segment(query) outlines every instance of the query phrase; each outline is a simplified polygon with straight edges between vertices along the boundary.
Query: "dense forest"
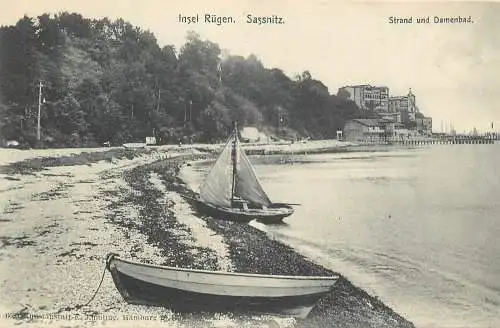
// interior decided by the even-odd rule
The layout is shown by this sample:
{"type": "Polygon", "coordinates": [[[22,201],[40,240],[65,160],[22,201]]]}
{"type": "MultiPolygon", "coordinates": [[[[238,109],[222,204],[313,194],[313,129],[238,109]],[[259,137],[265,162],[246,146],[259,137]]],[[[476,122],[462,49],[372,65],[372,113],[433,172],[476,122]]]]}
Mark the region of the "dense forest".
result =
{"type": "Polygon", "coordinates": [[[342,128],[346,120],[357,115],[359,110],[354,103],[332,94],[322,82],[314,79],[308,71],[291,78],[278,68],[266,68],[256,56],[222,56],[220,46],[193,33],[187,35],[185,44],[178,50],[169,45],[160,48],[154,35],[123,20],[87,19],[76,13],[65,12],[54,15],[46,14],[33,18],[25,16],[12,26],[1,26],[0,34],[0,143],[13,139],[29,147],[63,147],[94,146],[109,142],[113,145],[142,141],[147,136],[156,136],[159,143],[171,143],[187,137],[199,142],[212,142],[224,139],[235,119],[243,126],[254,126],[277,138],[309,137],[314,139],[334,137],[337,129],[342,128]],[[37,122],[40,82],[42,80],[41,95],[41,142],[37,142],[37,122]]]}

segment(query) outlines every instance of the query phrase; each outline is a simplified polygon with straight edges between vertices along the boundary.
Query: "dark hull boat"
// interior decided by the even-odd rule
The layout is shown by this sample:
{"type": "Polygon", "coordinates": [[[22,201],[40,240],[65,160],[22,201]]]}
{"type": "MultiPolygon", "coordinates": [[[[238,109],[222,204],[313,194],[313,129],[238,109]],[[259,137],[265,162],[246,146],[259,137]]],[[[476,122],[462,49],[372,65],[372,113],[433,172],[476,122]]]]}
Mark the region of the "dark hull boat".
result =
{"type": "Polygon", "coordinates": [[[199,212],[216,218],[243,222],[247,222],[256,219],[264,223],[280,223],[285,218],[293,214],[295,210],[288,204],[271,202],[258,180],[252,165],[242,148],[239,141],[236,124],[233,134],[226,143],[221,153],[201,186],[198,197],[193,199],[199,212]]]}
{"type": "Polygon", "coordinates": [[[265,209],[254,209],[250,208],[246,209],[239,208],[235,206],[231,208],[216,206],[204,202],[198,198],[193,200],[196,202],[196,207],[199,212],[212,217],[220,219],[241,222],[246,223],[252,220],[256,219],[261,222],[269,224],[276,223],[281,223],[285,217],[287,217],[293,214],[294,210],[290,205],[286,204],[276,203],[270,204],[270,206],[265,209]]]}
{"type": "Polygon", "coordinates": [[[122,296],[128,303],[146,305],[164,306],[179,312],[198,312],[202,311],[211,312],[258,313],[284,315],[305,318],[320,298],[330,292],[339,276],[327,277],[287,276],[235,273],[186,269],[144,264],[122,259],[114,254],[109,254],[107,258],[107,268],[111,272],[115,285],[122,296]]]}

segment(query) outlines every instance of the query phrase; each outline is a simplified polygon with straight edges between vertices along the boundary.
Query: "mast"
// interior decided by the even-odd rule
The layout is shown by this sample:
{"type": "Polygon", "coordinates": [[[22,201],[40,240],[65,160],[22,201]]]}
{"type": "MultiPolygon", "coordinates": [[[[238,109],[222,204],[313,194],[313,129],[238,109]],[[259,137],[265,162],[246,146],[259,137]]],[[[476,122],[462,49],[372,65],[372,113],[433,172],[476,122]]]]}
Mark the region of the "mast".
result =
{"type": "Polygon", "coordinates": [[[237,162],[237,155],[236,151],[237,135],[237,121],[235,121],[234,124],[234,135],[231,154],[232,166],[232,183],[231,198],[231,202],[233,202],[236,185],[237,162]]]}

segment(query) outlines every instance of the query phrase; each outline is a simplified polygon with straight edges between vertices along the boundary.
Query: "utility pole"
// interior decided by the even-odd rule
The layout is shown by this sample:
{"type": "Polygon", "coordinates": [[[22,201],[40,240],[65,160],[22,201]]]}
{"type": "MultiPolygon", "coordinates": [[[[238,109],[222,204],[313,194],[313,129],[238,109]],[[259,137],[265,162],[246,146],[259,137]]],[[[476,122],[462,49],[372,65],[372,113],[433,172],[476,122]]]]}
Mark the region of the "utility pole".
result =
{"type": "Polygon", "coordinates": [[[159,112],[160,107],[161,93],[161,89],[159,89],[158,91],[158,95],[157,110],[155,111],[159,112]]]}
{"type": "Polygon", "coordinates": [[[187,116],[187,106],[185,103],[184,106],[185,104],[184,108],[185,106],[184,115],[184,127],[186,126],[187,116]]]}
{"type": "Polygon", "coordinates": [[[41,139],[41,123],[40,125],[41,117],[41,112],[42,94],[42,87],[43,85],[41,79],[39,82],[39,88],[38,107],[37,126],[37,141],[40,141],[41,139]]]}
{"type": "Polygon", "coordinates": [[[192,107],[192,102],[190,99],[189,104],[190,104],[189,111],[189,120],[191,123],[192,119],[191,121],[192,107]]]}
{"type": "Polygon", "coordinates": [[[159,112],[160,107],[161,95],[161,91],[162,91],[160,82],[159,81],[157,77],[156,79],[156,84],[158,88],[158,92],[157,105],[156,112],[159,112]]]}

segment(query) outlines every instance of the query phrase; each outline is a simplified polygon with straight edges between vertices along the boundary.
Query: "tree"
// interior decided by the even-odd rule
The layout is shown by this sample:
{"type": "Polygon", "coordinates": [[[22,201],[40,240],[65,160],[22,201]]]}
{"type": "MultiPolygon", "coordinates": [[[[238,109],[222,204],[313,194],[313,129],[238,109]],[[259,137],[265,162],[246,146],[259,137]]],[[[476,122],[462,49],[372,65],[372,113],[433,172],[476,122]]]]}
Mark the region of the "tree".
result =
{"type": "Polygon", "coordinates": [[[339,89],[337,95],[339,98],[344,99],[350,99],[351,95],[350,92],[345,89],[339,89]]]}
{"type": "Polygon", "coordinates": [[[54,141],[53,146],[76,146],[109,141],[115,143],[140,140],[154,133],[163,142],[172,142],[178,137],[196,135],[199,141],[219,140],[224,138],[236,119],[241,125],[252,125],[271,134],[289,133],[322,138],[333,136],[346,120],[358,116],[360,109],[343,95],[331,95],[327,87],[306,70],[294,79],[289,78],[280,68],[267,68],[257,56],[222,56],[219,44],[203,39],[195,33],[188,33],[185,44],[178,50],[169,45],[160,47],[153,33],[141,29],[122,19],[87,19],[76,13],[63,12],[56,15],[43,14],[34,19],[24,15],[15,25],[0,27],[0,113],[5,116],[0,123],[0,138],[24,140],[35,145],[39,81],[43,80],[43,98],[47,100],[42,106],[41,117],[44,136],[54,141]]]}
{"type": "Polygon", "coordinates": [[[34,83],[40,75],[39,61],[40,57],[37,51],[39,44],[36,34],[35,24],[31,18],[25,16],[12,27],[2,27],[0,31],[0,69],[2,73],[0,79],[0,86],[3,93],[5,104],[14,103],[19,104],[21,108],[29,105],[34,98],[34,83]]]}
{"type": "MultiPolygon", "coordinates": [[[[209,41],[202,41],[197,33],[189,33],[186,44],[181,48],[179,58],[179,64],[180,84],[185,90],[183,97],[186,103],[190,102],[190,110],[194,118],[215,99],[215,93],[219,86],[218,70],[219,64],[220,49],[218,45],[209,41]]],[[[198,128],[196,119],[191,122],[198,128]]]]}

